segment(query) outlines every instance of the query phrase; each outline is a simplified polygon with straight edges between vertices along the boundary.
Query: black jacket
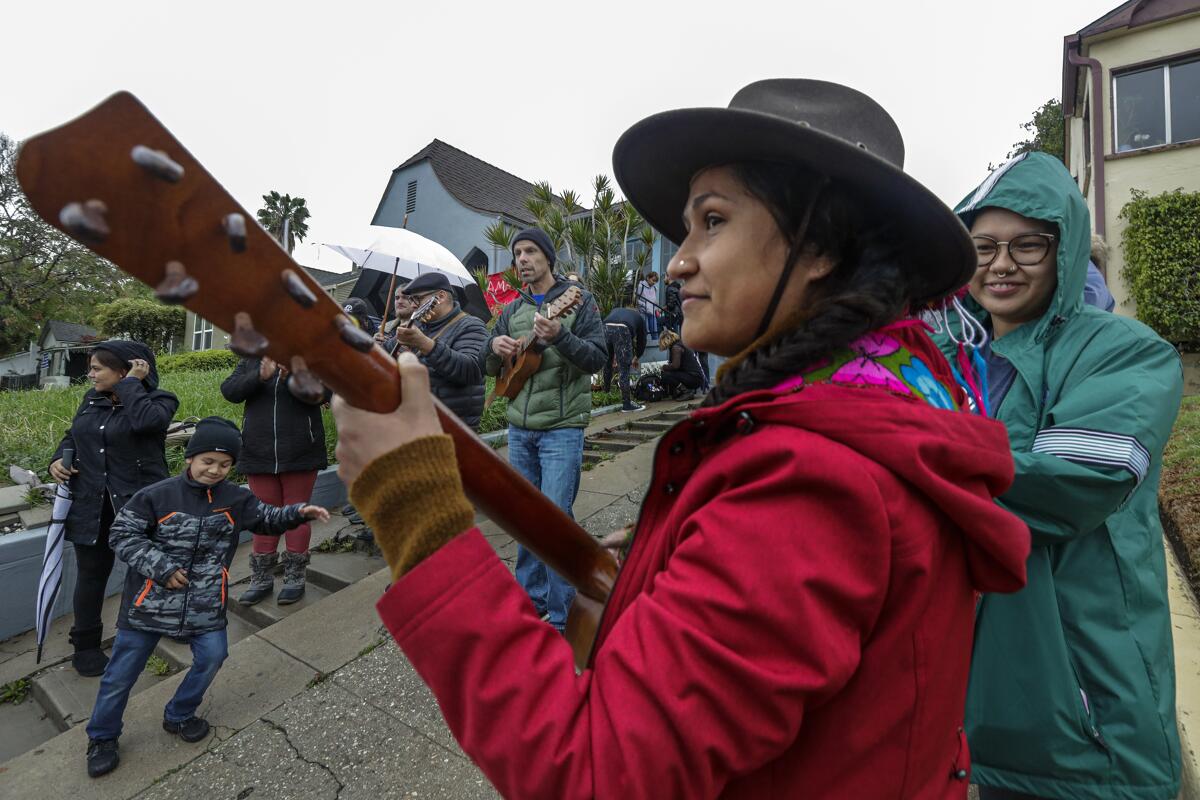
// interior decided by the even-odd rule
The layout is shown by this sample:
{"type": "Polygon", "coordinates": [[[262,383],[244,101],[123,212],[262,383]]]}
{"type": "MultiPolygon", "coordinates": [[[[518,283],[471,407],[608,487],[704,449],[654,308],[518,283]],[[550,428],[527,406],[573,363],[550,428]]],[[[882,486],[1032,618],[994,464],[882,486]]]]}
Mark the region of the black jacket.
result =
{"type": "Polygon", "coordinates": [[[96,348],[110,350],[127,362],[135,358],[145,359],[150,365],[150,373],[141,382],[130,376],[118,382],[112,391],[119,402],[92,389],[86,393],[68,431],[60,442],[51,461],[61,458],[65,447],[73,448],[75,452],[73,466],[80,471],[68,483],[72,499],[65,526],[65,538],[77,544],[94,545],[99,537],[101,512],[106,492],[110,496],[114,512],[119,511],[135,492],[168,476],[165,454],[166,431],[179,405],[175,394],[157,389],[158,376],[152,350],[138,342],[115,340],[98,344],[96,348]]]}
{"type": "MultiPolygon", "coordinates": [[[[435,322],[418,324],[423,333],[432,338],[436,336],[434,347],[428,355],[419,356],[419,360],[429,368],[432,393],[471,428],[477,427],[482,414],[485,397],[482,353],[488,338],[488,332],[483,322],[469,313],[455,321],[455,317],[463,310],[456,302],[450,313],[444,318],[435,322]]],[[[396,338],[393,334],[383,345],[391,354],[396,346],[396,338]]]]}
{"type": "Polygon", "coordinates": [[[630,330],[633,340],[634,356],[640,359],[644,354],[646,346],[647,334],[645,320],[642,314],[633,308],[614,308],[604,320],[605,324],[623,324],[630,330]]]}
{"type": "Polygon", "coordinates": [[[241,529],[278,536],[303,522],[300,502],[282,508],[261,503],[248,489],[225,480],[211,487],[192,480],[186,473],[159,482],[138,492],[119,513],[110,528],[110,543],[117,557],[128,565],[117,627],[180,638],[225,628],[228,597],[228,569],[233,560],[241,529]],[[188,585],[180,589],[168,589],[165,584],[179,568],[187,573],[188,585]]]}
{"type": "Polygon", "coordinates": [[[288,388],[289,375],[283,378],[279,369],[267,381],[259,379],[260,358],[243,358],[234,371],[222,384],[221,391],[226,400],[234,403],[245,402],[245,410],[242,430],[243,444],[237,467],[242,474],[274,474],[320,470],[328,465],[320,404],[310,404],[297,399],[288,388]]]}

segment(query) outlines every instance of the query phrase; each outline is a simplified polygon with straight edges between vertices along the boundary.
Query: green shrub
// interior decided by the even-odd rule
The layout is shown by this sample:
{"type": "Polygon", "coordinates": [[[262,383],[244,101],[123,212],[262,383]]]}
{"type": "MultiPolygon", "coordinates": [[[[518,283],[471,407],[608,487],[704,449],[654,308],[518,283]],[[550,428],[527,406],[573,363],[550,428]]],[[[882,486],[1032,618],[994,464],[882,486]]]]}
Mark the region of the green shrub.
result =
{"type": "Polygon", "coordinates": [[[158,356],[157,361],[157,367],[160,375],[176,372],[193,371],[214,371],[218,370],[230,372],[235,368],[239,361],[239,357],[231,351],[221,349],[219,350],[209,350],[191,351],[175,354],[158,356]]]}
{"type": "Polygon", "coordinates": [[[1125,264],[1122,272],[1137,304],[1137,317],[1166,339],[1188,349],[1200,344],[1200,192],[1186,193],[1181,189],[1153,196],[1139,190],[1132,191],[1133,199],[1121,210],[1120,217],[1128,221],[1122,242],[1125,264]]]}

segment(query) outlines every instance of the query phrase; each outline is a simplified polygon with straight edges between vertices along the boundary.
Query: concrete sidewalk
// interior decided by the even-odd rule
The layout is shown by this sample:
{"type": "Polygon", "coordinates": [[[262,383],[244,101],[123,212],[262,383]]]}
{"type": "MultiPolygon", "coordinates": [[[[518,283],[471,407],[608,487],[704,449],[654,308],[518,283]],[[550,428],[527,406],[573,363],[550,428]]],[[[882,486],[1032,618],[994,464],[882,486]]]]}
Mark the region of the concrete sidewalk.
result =
{"type": "MultiPolygon", "coordinates": [[[[119,769],[102,779],[88,779],[85,766],[86,734],[81,725],[0,766],[0,797],[40,797],[269,799],[430,797],[459,798],[497,797],[493,788],[455,744],[428,689],[384,631],[373,607],[391,577],[382,570],[236,643],[199,713],[214,726],[214,735],[199,744],[187,744],[161,730],[162,709],[182,678],[178,674],[132,697],[126,713],[119,769]]],[[[633,522],[649,478],[655,442],[651,440],[584,471],[574,514],[588,530],[599,536],[633,522]]],[[[489,521],[480,525],[492,546],[513,567],[516,543],[489,521]]],[[[603,418],[589,432],[623,424],[630,419],[603,418]]]]}

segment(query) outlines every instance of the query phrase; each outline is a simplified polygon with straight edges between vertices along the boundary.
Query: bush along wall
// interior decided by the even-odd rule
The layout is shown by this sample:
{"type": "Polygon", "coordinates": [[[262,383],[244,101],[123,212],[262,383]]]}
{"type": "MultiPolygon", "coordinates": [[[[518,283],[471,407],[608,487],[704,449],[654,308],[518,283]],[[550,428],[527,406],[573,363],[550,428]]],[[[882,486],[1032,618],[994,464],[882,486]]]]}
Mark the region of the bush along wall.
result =
{"type": "Polygon", "coordinates": [[[159,373],[164,374],[174,372],[197,371],[213,371],[220,370],[230,372],[236,367],[240,358],[230,350],[220,350],[207,350],[191,351],[175,354],[157,356],[156,363],[159,373]]]}
{"type": "Polygon", "coordinates": [[[1177,189],[1154,196],[1135,189],[1132,193],[1133,198],[1119,213],[1128,222],[1121,241],[1125,262],[1123,275],[1137,304],[1137,317],[1165,338],[1186,351],[1200,350],[1200,192],[1187,192],[1177,189]]]}

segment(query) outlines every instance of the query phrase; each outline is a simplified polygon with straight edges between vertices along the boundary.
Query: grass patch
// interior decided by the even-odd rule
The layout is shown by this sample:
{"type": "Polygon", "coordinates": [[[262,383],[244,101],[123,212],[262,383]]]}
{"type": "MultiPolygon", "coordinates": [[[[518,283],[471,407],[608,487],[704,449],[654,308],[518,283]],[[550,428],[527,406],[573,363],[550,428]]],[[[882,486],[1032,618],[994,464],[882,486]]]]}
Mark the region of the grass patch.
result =
{"type": "Polygon", "coordinates": [[[151,654],[149,657],[145,666],[144,671],[157,676],[165,676],[171,673],[171,666],[166,660],[156,654],[151,654]]]}
{"type": "Polygon", "coordinates": [[[355,548],[355,539],[351,535],[344,538],[339,538],[335,536],[325,540],[311,550],[322,553],[347,553],[352,552],[355,548]]]}
{"type": "MultiPolygon", "coordinates": [[[[14,464],[32,470],[48,481],[48,464],[61,438],[69,428],[88,386],[77,385],[65,388],[0,392],[0,486],[9,485],[7,465],[14,464]]],[[[191,417],[222,416],[241,427],[245,405],[226,402],[220,392],[220,385],[230,372],[223,370],[168,371],[161,376],[161,388],[176,394],[181,402],[175,418],[181,420],[191,417]]],[[[479,429],[482,434],[507,427],[507,399],[500,398],[484,412],[479,429]]],[[[337,438],[336,427],[329,409],[322,409],[327,457],[333,464],[337,438]]],[[[183,470],[183,447],[170,445],[167,449],[168,469],[172,475],[183,470]]],[[[596,408],[620,402],[620,392],[615,390],[608,392],[592,392],[592,407],[596,408]]],[[[490,393],[495,380],[488,377],[485,390],[490,393]]],[[[243,480],[235,469],[230,478],[236,481],[243,480]]]]}
{"type": "Polygon", "coordinates": [[[8,703],[19,704],[23,702],[29,695],[31,688],[31,681],[27,678],[23,678],[0,685],[0,704],[8,703]]]}
{"type": "MultiPolygon", "coordinates": [[[[69,428],[88,386],[78,385],[65,388],[0,392],[0,485],[9,485],[7,465],[15,464],[34,471],[48,481],[48,464],[61,438],[69,428]]],[[[229,373],[225,371],[178,371],[162,375],[160,387],[175,394],[181,402],[175,418],[181,420],[191,417],[222,416],[241,426],[244,414],[244,404],[228,403],[220,393],[220,386],[229,373]]],[[[337,437],[332,415],[328,409],[322,409],[326,438],[326,452],[332,464],[337,437]]],[[[176,474],[183,470],[183,447],[168,446],[166,454],[170,474],[176,474]]],[[[243,480],[234,470],[230,479],[243,480]]]]}
{"type": "Polygon", "coordinates": [[[1162,496],[1168,498],[1180,497],[1200,492],[1200,396],[1185,398],[1170,439],[1164,451],[1162,496]]]}

